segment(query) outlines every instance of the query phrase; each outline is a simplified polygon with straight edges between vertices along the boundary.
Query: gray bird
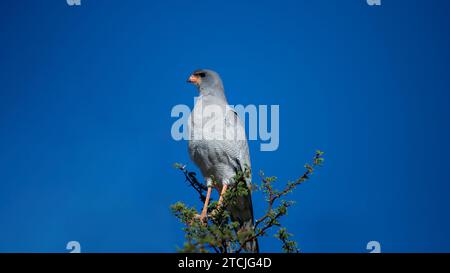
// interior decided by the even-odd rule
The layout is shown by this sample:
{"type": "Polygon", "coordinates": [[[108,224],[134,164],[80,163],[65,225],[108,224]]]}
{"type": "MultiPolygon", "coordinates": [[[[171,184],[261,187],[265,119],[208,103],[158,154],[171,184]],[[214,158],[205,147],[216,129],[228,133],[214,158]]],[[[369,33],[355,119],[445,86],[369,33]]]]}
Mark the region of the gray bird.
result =
{"type": "MultiPolygon", "coordinates": [[[[244,128],[237,114],[228,104],[224,91],[222,80],[216,72],[205,69],[193,71],[187,81],[196,86],[199,92],[195,105],[190,117],[189,124],[190,136],[188,148],[190,157],[199,168],[207,184],[207,195],[200,218],[203,221],[207,215],[207,210],[212,188],[215,187],[220,194],[218,206],[222,203],[223,195],[230,184],[235,183],[233,177],[239,172],[250,171],[251,166],[250,162],[249,149],[244,128]],[[218,184],[213,186],[213,180],[218,184]]],[[[249,189],[249,194],[238,198],[235,204],[228,204],[227,208],[233,221],[238,221],[240,229],[254,229],[254,220],[251,193],[251,173],[246,179],[246,183],[249,189]]],[[[243,248],[249,252],[259,252],[258,243],[256,239],[247,243],[243,248]]]]}

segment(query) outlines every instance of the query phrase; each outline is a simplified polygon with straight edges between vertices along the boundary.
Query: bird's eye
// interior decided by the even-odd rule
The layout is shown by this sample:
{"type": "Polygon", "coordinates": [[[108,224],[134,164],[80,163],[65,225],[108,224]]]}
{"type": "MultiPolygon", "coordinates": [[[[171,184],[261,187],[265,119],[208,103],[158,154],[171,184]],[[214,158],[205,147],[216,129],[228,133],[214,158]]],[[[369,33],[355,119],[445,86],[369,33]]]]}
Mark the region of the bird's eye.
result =
{"type": "Polygon", "coordinates": [[[207,75],[205,74],[207,73],[201,72],[196,75],[201,76],[199,77],[203,78],[207,75]]]}

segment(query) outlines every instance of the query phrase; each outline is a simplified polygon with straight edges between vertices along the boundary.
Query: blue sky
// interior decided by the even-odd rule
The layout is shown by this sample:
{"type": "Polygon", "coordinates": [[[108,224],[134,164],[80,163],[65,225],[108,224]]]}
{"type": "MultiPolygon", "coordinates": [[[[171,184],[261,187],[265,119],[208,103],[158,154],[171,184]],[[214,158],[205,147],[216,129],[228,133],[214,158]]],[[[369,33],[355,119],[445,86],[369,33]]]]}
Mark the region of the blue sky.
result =
{"type": "MultiPolygon", "coordinates": [[[[169,206],[179,200],[201,208],[197,196],[184,182],[182,174],[172,168],[174,162],[188,163],[189,168],[195,169],[188,156],[186,142],[175,142],[169,133],[174,119],[169,115],[173,106],[179,104],[192,105],[196,90],[184,82],[191,71],[198,68],[212,68],[221,74],[230,104],[280,105],[280,146],[276,152],[260,152],[258,140],[249,144],[254,171],[263,170],[283,182],[301,175],[303,164],[310,159],[317,148],[326,151],[326,165],[289,197],[297,202],[283,223],[294,236],[303,252],[366,252],[367,241],[378,240],[383,252],[450,252],[449,190],[450,112],[449,41],[448,0],[383,1],[380,7],[369,7],[364,0],[266,1],[145,1],[81,0],[81,7],[69,7],[64,0],[23,1],[2,2],[0,15],[0,252],[64,252],[67,241],[80,241],[83,252],[172,252],[184,241],[181,226],[170,213],[169,206]]],[[[275,239],[267,238],[260,243],[263,252],[276,252],[281,249],[275,239]]],[[[262,214],[264,204],[260,195],[254,194],[256,215],[262,214]]]]}

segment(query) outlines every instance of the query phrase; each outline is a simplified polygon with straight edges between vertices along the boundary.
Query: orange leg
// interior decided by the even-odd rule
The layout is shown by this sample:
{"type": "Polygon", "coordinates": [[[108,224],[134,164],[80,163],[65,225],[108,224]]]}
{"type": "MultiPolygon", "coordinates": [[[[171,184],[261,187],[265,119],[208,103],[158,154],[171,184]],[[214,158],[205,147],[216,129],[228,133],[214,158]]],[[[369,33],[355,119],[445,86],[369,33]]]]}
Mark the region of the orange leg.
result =
{"type": "Polygon", "coordinates": [[[202,212],[200,216],[200,221],[203,222],[207,214],[207,211],[209,202],[212,189],[212,187],[208,187],[207,193],[205,201],[202,212]]]}
{"type": "Polygon", "coordinates": [[[217,207],[221,207],[220,206],[223,201],[223,196],[227,189],[228,185],[224,184],[222,188],[222,190],[220,194],[219,200],[217,206],[217,207]]]}

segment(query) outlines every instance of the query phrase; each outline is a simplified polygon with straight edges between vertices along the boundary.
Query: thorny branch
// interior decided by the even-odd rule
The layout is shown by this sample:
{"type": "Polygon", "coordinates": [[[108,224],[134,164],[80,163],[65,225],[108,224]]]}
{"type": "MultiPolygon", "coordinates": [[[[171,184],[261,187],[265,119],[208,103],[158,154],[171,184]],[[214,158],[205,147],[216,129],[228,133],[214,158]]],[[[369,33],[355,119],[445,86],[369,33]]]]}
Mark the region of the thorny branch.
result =
{"type": "Polygon", "coordinates": [[[207,189],[207,188],[204,184],[200,183],[196,177],[196,173],[194,172],[190,172],[187,170],[185,165],[182,165],[178,163],[174,164],[174,167],[182,171],[185,176],[186,181],[198,192],[201,202],[203,202],[207,199],[204,193],[207,189]]]}
{"type": "MultiPolygon", "coordinates": [[[[259,190],[263,191],[267,205],[264,215],[255,221],[254,229],[250,231],[237,230],[238,223],[231,221],[229,214],[224,208],[228,202],[232,202],[236,197],[248,194],[248,189],[245,183],[245,176],[250,174],[246,171],[236,176],[234,186],[229,188],[224,197],[224,206],[218,209],[215,208],[217,202],[212,202],[209,207],[213,213],[208,214],[207,224],[201,223],[195,217],[197,212],[195,208],[187,208],[181,201],[171,206],[172,211],[179,220],[186,225],[184,229],[187,241],[184,246],[180,251],[185,252],[208,252],[208,249],[218,253],[224,253],[233,252],[238,253],[245,251],[244,247],[248,242],[266,235],[269,230],[274,226],[278,226],[279,230],[274,236],[282,242],[282,248],[284,252],[298,252],[297,243],[290,239],[291,235],[279,222],[282,217],[287,214],[288,208],[295,202],[282,199],[301,184],[308,180],[315,170],[315,167],[322,166],[324,159],[322,158],[323,152],[318,150],[315,155],[311,164],[305,164],[305,173],[293,182],[289,181],[281,191],[274,189],[273,184],[277,178],[275,177],[266,177],[261,171],[259,175],[262,182],[260,186],[256,186],[254,190],[259,190]]],[[[204,192],[207,188],[196,179],[195,174],[186,170],[185,166],[176,163],[175,167],[181,170],[190,184],[199,193],[202,203],[205,199],[204,192]]]]}

